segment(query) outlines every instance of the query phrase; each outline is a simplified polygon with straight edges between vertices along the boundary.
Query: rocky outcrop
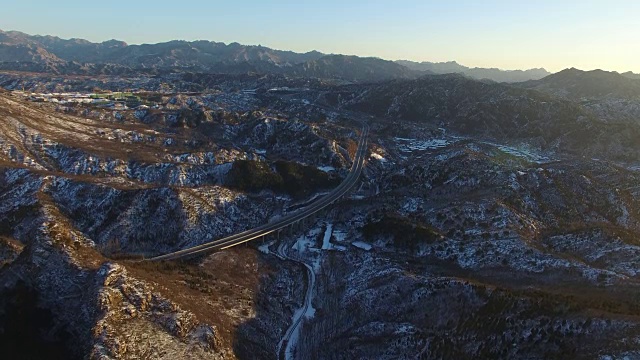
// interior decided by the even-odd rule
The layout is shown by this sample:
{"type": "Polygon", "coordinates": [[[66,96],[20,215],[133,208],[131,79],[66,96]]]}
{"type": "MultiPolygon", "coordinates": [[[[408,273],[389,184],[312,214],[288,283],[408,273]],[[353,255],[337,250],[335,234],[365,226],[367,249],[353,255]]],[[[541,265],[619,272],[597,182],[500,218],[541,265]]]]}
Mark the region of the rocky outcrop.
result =
{"type": "MultiPolygon", "coordinates": [[[[34,236],[18,257],[0,270],[0,292],[9,293],[18,286],[25,286],[38,297],[38,307],[45,309],[52,314],[54,321],[52,326],[69,334],[66,351],[71,357],[103,359],[128,359],[146,357],[172,359],[182,357],[188,352],[191,358],[214,359],[229,358],[229,350],[221,347],[219,336],[214,325],[200,323],[194,314],[185,310],[159,293],[149,284],[128,275],[125,266],[108,261],[93,248],[93,242],[73,227],[47,195],[46,189],[51,185],[51,179],[46,179],[38,193],[39,206],[33,210],[37,220],[30,223],[36,228],[26,232],[34,236]]],[[[0,324],[3,329],[11,324],[0,324]]]]}
{"type": "Polygon", "coordinates": [[[175,304],[154,291],[148,284],[130,277],[121,265],[106,262],[96,272],[96,281],[98,286],[97,305],[101,314],[92,330],[94,337],[91,353],[92,358],[101,359],[138,358],[142,357],[164,359],[182,358],[188,353],[190,358],[199,359],[225,359],[224,349],[220,349],[220,341],[215,327],[199,323],[194,314],[181,309],[175,304]]]}
{"type": "Polygon", "coordinates": [[[17,258],[24,248],[23,244],[13,239],[6,237],[0,237],[0,268],[6,264],[10,264],[17,258]]]}

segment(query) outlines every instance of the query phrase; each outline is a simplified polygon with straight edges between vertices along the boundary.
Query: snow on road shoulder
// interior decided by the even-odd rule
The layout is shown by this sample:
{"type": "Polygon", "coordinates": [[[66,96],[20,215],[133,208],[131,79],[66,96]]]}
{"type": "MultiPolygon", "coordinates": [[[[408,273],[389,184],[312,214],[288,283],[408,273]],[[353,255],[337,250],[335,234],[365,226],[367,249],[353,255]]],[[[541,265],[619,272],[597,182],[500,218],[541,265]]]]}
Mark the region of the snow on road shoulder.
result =
{"type": "Polygon", "coordinates": [[[258,248],[259,251],[265,254],[270,254],[270,250],[269,247],[276,241],[270,241],[270,242],[260,245],[258,248]]]}
{"type": "Polygon", "coordinates": [[[307,251],[317,251],[315,240],[322,231],[321,227],[315,227],[305,234],[299,236],[296,241],[292,246],[291,249],[301,254],[307,251]]]}
{"type": "Polygon", "coordinates": [[[356,241],[351,244],[356,247],[366,251],[370,251],[373,247],[372,245],[361,241],[356,241]]]}

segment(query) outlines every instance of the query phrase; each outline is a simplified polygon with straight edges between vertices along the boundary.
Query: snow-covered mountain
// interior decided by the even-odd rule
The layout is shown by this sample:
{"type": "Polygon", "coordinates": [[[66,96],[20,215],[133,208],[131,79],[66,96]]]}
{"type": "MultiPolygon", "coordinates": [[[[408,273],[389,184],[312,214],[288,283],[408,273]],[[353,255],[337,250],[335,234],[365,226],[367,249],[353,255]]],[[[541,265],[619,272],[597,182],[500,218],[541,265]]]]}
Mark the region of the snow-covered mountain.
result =
{"type": "MultiPolygon", "coordinates": [[[[278,358],[278,349],[294,358],[629,358],[638,357],[640,222],[640,143],[636,124],[612,123],[580,99],[452,74],[357,84],[272,74],[175,74],[123,76],[71,76],[44,74],[2,73],[0,81],[0,135],[0,343],[0,349],[37,352],[47,348],[51,356],[87,358],[231,359],[278,358]],[[347,176],[364,122],[370,129],[365,168],[355,189],[333,205],[292,227],[234,248],[179,261],[156,263],[140,262],[146,257],[199,244],[260,225],[302,208],[326,193],[347,176]]],[[[352,58],[335,58],[315,64],[312,72],[321,74],[333,65],[350,69],[352,58]]],[[[613,84],[609,92],[619,98],[628,91],[613,84]]],[[[381,64],[376,60],[366,60],[373,70],[381,64]]]]}

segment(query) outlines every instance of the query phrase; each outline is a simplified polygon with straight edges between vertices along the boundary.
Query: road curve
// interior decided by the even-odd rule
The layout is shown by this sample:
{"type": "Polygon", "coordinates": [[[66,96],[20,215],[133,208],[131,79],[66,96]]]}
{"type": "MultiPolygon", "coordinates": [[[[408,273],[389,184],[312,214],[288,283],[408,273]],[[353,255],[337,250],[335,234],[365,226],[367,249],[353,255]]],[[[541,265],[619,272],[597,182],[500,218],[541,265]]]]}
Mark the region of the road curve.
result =
{"type": "Polygon", "coordinates": [[[277,220],[237,234],[189,248],[143,260],[144,261],[152,261],[173,260],[208,252],[219,250],[223,250],[250,241],[257,239],[293,224],[322,210],[347,193],[356,183],[364,167],[367,150],[369,126],[365,124],[362,131],[357,150],[355,155],[353,164],[348,175],[341,184],[328,194],[302,209],[277,220]]]}
{"type": "Polygon", "coordinates": [[[285,243],[283,241],[277,249],[277,253],[271,253],[283,260],[287,260],[295,262],[305,267],[307,274],[307,285],[302,307],[295,312],[291,324],[278,344],[277,351],[277,359],[286,360],[290,359],[290,355],[293,351],[293,347],[298,344],[291,343],[291,339],[296,331],[300,331],[299,328],[306,316],[308,310],[311,306],[316,279],[314,270],[310,265],[300,260],[288,257],[283,247],[285,243]]]}

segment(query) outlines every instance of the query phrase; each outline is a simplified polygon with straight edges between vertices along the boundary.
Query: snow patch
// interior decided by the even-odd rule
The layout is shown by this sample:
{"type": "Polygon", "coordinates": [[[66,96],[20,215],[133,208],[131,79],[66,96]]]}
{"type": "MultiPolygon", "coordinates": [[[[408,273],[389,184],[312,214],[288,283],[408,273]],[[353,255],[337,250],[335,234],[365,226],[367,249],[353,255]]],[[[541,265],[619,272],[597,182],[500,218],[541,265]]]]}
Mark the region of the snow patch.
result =
{"type": "Polygon", "coordinates": [[[398,149],[402,152],[411,153],[409,152],[418,151],[435,150],[440,149],[446,147],[453,143],[448,140],[444,139],[434,139],[422,140],[396,137],[395,139],[398,144],[398,149]]]}
{"type": "Polygon", "coordinates": [[[318,169],[324,172],[330,172],[335,171],[335,168],[332,166],[322,166],[318,167],[318,169]]]}
{"type": "Polygon", "coordinates": [[[373,246],[367,243],[360,241],[355,241],[357,242],[353,242],[352,245],[358,248],[362,249],[366,251],[370,251],[373,247],[373,246]]]}
{"type": "Polygon", "coordinates": [[[330,241],[332,233],[333,227],[333,223],[328,223],[330,224],[327,224],[326,230],[324,235],[322,249],[324,250],[328,250],[332,249],[332,245],[330,241]]]}
{"type": "Polygon", "coordinates": [[[383,163],[387,162],[387,159],[382,156],[382,155],[375,153],[371,153],[371,157],[383,163]]]}
{"type": "Polygon", "coordinates": [[[346,238],[347,234],[346,232],[342,231],[334,230],[333,232],[333,236],[337,242],[344,242],[346,238]]]}
{"type": "Polygon", "coordinates": [[[275,241],[270,241],[272,242],[266,243],[258,247],[258,250],[263,253],[266,254],[270,254],[270,250],[269,248],[274,242],[275,241]]]}

